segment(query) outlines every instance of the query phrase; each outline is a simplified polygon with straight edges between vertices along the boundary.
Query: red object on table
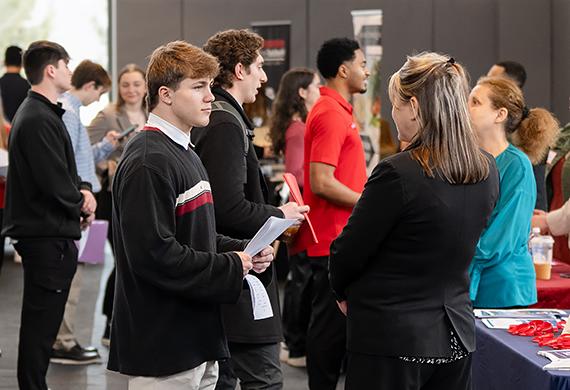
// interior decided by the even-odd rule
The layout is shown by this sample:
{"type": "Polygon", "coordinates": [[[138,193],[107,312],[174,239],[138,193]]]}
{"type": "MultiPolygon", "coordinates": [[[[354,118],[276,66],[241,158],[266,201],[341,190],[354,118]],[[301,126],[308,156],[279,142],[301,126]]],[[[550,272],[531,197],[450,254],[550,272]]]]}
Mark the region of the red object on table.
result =
{"type": "Polygon", "coordinates": [[[552,269],[552,275],[550,280],[537,280],[537,292],[538,302],[531,308],[547,308],[570,309],[570,279],[560,277],[561,273],[570,273],[570,265],[560,262],[554,261],[552,269]]]}

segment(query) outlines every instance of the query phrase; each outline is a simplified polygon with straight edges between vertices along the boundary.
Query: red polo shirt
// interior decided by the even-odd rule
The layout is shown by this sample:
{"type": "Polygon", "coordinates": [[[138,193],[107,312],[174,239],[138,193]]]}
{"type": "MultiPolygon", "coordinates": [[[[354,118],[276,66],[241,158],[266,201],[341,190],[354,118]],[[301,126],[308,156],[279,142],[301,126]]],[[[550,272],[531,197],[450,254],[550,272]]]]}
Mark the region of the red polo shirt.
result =
{"type": "Polygon", "coordinates": [[[308,116],[306,123],[304,158],[304,202],[310,206],[310,215],[319,243],[315,244],[312,240],[310,232],[305,223],[300,230],[295,249],[307,251],[309,257],[329,256],[331,242],[338,236],[346,224],[352,211],[352,207],[343,207],[329,202],[313,194],[310,184],[310,162],[317,162],[324,163],[335,167],[334,175],[336,179],[354,191],[361,193],[367,178],[364,152],[358,129],[353,119],[352,106],[336,91],[327,87],[320,87],[321,96],[315,104],[308,116]]]}

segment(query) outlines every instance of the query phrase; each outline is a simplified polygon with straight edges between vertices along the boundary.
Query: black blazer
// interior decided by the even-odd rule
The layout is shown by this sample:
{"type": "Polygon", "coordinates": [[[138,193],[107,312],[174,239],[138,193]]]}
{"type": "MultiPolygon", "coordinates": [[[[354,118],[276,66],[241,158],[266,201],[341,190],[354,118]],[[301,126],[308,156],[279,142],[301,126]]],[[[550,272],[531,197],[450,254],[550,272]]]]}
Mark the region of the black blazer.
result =
{"type": "Polygon", "coordinates": [[[409,152],[402,152],[380,162],[367,182],[363,193],[343,231],[331,246],[330,265],[331,284],[339,300],[348,299],[347,330],[349,351],[384,356],[446,357],[451,356],[450,339],[450,324],[469,352],[475,351],[474,319],[469,294],[468,267],[472,259],[476,245],[499,196],[499,178],[494,159],[486,153],[491,169],[488,179],[476,184],[464,185],[452,185],[440,178],[428,178],[417,161],[412,159],[409,152]]]}

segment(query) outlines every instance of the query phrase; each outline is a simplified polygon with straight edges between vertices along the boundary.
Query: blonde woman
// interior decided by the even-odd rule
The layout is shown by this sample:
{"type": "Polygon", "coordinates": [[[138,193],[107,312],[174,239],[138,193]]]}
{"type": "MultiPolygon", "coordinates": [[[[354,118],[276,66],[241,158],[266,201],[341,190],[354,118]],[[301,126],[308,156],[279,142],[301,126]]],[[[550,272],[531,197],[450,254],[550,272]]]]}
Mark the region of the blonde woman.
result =
{"type": "Polygon", "coordinates": [[[337,296],[340,309],[347,315],[348,359],[346,389],[469,389],[471,382],[471,354],[475,349],[475,330],[467,272],[477,241],[498,198],[498,176],[492,157],[479,149],[470,123],[467,104],[468,88],[465,69],[450,57],[434,53],[424,53],[408,57],[402,68],[390,78],[389,93],[393,108],[392,115],[397,127],[399,140],[410,143],[406,150],[381,161],[372,173],[346,227],[331,247],[330,270],[331,284],[337,296]]]}
{"type": "Polygon", "coordinates": [[[500,197],[487,227],[480,238],[470,269],[471,284],[470,289],[471,298],[475,307],[488,308],[502,308],[527,306],[536,302],[537,298],[534,266],[528,248],[528,240],[533,212],[537,195],[535,180],[530,160],[525,153],[508,142],[509,135],[515,143],[520,144],[519,140],[537,137],[540,132],[557,133],[558,123],[549,112],[543,109],[526,107],[521,89],[512,81],[501,77],[484,77],[479,80],[469,96],[469,107],[473,125],[478,137],[481,148],[494,156],[500,176],[500,197]]]}

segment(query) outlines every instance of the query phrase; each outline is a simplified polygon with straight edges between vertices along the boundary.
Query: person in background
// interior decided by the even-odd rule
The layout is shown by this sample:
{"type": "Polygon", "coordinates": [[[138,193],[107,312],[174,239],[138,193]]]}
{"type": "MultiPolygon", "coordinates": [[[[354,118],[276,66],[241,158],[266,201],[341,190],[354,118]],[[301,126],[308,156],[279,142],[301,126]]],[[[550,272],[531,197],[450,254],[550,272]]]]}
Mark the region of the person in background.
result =
{"type": "MultiPolygon", "coordinates": [[[[548,203],[546,187],[546,161],[549,148],[554,147],[558,134],[558,129],[538,127],[533,129],[533,133],[525,134],[520,136],[514,135],[511,142],[528,156],[532,164],[533,172],[535,178],[537,194],[536,200],[535,209],[544,210],[548,210],[548,203]]],[[[524,66],[518,62],[510,61],[504,61],[494,64],[488,71],[487,76],[492,77],[505,77],[515,82],[521,91],[526,81],[527,75],[524,66]]]]}
{"type": "Polygon", "coordinates": [[[48,41],[37,41],[30,44],[24,55],[23,61],[26,75],[32,87],[14,119],[9,140],[9,167],[6,190],[5,209],[2,234],[16,240],[15,247],[22,257],[24,280],[22,311],[18,352],[18,382],[21,389],[32,390],[47,390],[46,376],[53,343],[62,320],[71,282],[76,271],[78,250],[75,241],[81,237],[81,226],[89,225],[94,218],[96,203],[90,184],[81,180],[77,173],[73,149],[64,124],[61,118],[65,112],[57,103],[58,96],[71,88],[71,72],[68,67],[69,55],[61,45],[48,41]]]}
{"type": "MultiPolygon", "coordinates": [[[[1,102],[0,105],[0,148],[1,152],[0,153],[7,152],[8,148],[8,135],[10,128],[9,124],[5,122],[1,102]]],[[[6,182],[6,176],[0,174],[0,227],[2,226],[4,210],[4,202],[6,182]]],[[[0,233],[0,274],[1,274],[4,258],[4,252],[5,236],[0,233]]],[[[1,350],[0,353],[1,356],[1,350]]]]}
{"type": "MultiPolygon", "coordinates": [[[[8,138],[9,126],[4,120],[4,118],[1,101],[0,104],[0,153],[7,152],[8,144],[8,138]]],[[[6,177],[0,174],[0,228],[2,225],[4,209],[4,201],[6,181],[6,177]]],[[[4,252],[5,236],[0,233],[0,277],[2,273],[2,269],[4,258],[4,252]]],[[[0,356],[3,354],[0,348],[0,356]]]]}
{"type": "Polygon", "coordinates": [[[466,274],[480,234],[484,228],[499,195],[499,179],[492,156],[480,150],[471,126],[467,105],[469,86],[464,68],[448,56],[434,53],[422,53],[407,58],[403,66],[390,78],[389,89],[393,117],[400,140],[410,143],[405,151],[383,160],[376,166],[345,228],[331,246],[330,279],[341,311],[347,316],[348,362],[345,388],[349,390],[372,389],[449,389],[458,390],[471,388],[471,355],[475,348],[475,329],[473,312],[469,297],[469,281],[466,274]]]}
{"type": "Polygon", "coordinates": [[[513,61],[502,61],[494,64],[489,70],[487,74],[488,77],[507,77],[515,82],[521,90],[526,82],[527,76],[526,71],[523,65],[517,62],[513,61]]]}
{"type": "Polygon", "coordinates": [[[325,86],[320,88],[320,96],[307,117],[304,148],[304,201],[311,209],[311,220],[319,242],[315,243],[306,224],[302,225],[293,246],[296,253],[304,253],[310,266],[310,292],[311,310],[307,338],[307,370],[310,390],[335,390],[340,373],[341,365],[346,352],[346,319],[338,310],[328,277],[328,265],[331,242],[340,234],[360,196],[367,178],[364,151],[358,128],[353,117],[353,108],[349,102],[354,94],[366,92],[369,73],[364,54],[355,40],[347,38],[334,38],[323,43],[317,54],[317,67],[325,81],[325,86]]]}
{"type": "Polygon", "coordinates": [[[273,104],[269,135],[272,145],[273,151],[276,156],[284,156],[285,171],[294,175],[301,189],[303,188],[303,161],[305,126],[306,117],[320,95],[320,79],[314,70],[304,68],[293,68],[285,73],[281,79],[276,98],[273,104]]]}
{"type": "MultiPolygon", "coordinates": [[[[275,156],[284,156],[285,171],[294,175],[302,191],[303,186],[304,142],[306,117],[317,100],[320,96],[319,86],[320,79],[316,71],[306,68],[293,68],[285,73],[281,78],[276,98],[273,104],[269,135],[275,156]]],[[[299,367],[306,367],[306,334],[309,320],[310,304],[308,293],[308,279],[306,275],[309,265],[305,255],[294,253],[293,248],[289,248],[289,275],[285,285],[283,311],[283,324],[286,350],[282,349],[281,360],[292,366],[299,367]]]]}
{"type": "MultiPolygon", "coordinates": [[[[117,143],[116,139],[119,133],[111,131],[97,144],[91,145],[87,131],[80,119],[80,107],[88,105],[99,100],[101,95],[107,92],[111,85],[111,81],[108,74],[101,65],[85,59],[74,70],[71,81],[72,88],[61,96],[59,100],[66,111],[62,118],[70,137],[74,152],[78,173],[83,180],[91,184],[93,192],[97,193],[102,189],[95,171],[95,163],[105,159],[114,149],[117,143]]],[[[75,325],[75,315],[81,290],[83,270],[83,263],[79,263],[72,282],[64,313],[64,317],[54,344],[50,362],[54,363],[78,365],[95,363],[100,362],[100,355],[95,347],[82,347],[78,342],[74,331],[75,325]]]]}
{"type": "Polygon", "coordinates": [[[0,92],[5,118],[10,122],[12,122],[15,114],[21,104],[26,97],[27,93],[30,88],[30,83],[20,75],[22,67],[22,48],[15,46],[11,46],[6,49],[5,53],[4,64],[6,68],[6,72],[0,79],[0,92]]]}
{"type": "Polygon", "coordinates": [[[531,220],[536,199],[536,187],[531,165],[527,156],[509,142],[508,137],[518,138],[527,137],[541,129],[548,132],[558,128],[557,122],[548,111],[539,108],[529,109],[525,104],[522,92],[511,79],[499,77],[484,77],[479,80],[469,96],[469,109],[472,120],[481,148],[495,157],[500,177],[500,197],[487,226],[480,238],[469,272],[471,280],[470,293],[474,306],[482,308],[503,308],[527,306],[535,303],[537,299],[534,267],[528,248],[531,220]]]}
{"type": "MultiPolygon", "coordinates": [[[[134,64],[129,64],[121,69],[117,78],[118,86],[118,95],[117,102],[111,103],[101,111],[97,115],[87,128],[91,144],[96,144],[102,141],[111,130],[121,133],[135,125],[138,132],[143,126],[147,119],[145,71],[134,64]]],[[[111,190],[112,182],[116,168],[128,140],[133,133],[121,140],[113,152],[104,160],[97,164],[97,170],[101,180],[101,190],[97,195],[98,206],[97,219],[109,221],[108,239],[113,250],[114,244],[112,233],[112,211],[111,190]]],[[[107,280],[103,302],[102,312],[107,318],[105,329],[101,340],[102,344],[108,346],[113,305],[115,278],[115,269],[113,269],[107,280]]]]}

